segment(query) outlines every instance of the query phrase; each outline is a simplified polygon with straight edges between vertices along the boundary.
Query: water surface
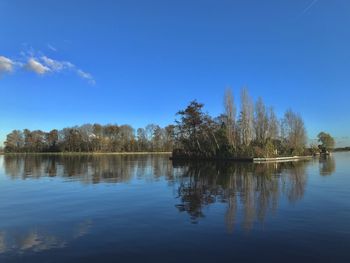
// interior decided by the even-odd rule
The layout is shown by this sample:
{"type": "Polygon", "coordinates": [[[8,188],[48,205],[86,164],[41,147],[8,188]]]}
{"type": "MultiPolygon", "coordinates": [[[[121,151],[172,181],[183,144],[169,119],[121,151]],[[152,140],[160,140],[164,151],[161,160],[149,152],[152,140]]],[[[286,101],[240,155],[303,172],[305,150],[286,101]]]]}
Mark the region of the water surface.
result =
{"type": "Polygon", "coordinates": [[[332,158],[298,162],[261,164],[241,163],[228,164],[210,163],[187,164],[170,162],[167,155],[125,155],[88,155],[76,156],[18,155],[0,156],[0,262],[199,262],[310,262],[350,262],[350,153],[335,153],[332,158]]]}

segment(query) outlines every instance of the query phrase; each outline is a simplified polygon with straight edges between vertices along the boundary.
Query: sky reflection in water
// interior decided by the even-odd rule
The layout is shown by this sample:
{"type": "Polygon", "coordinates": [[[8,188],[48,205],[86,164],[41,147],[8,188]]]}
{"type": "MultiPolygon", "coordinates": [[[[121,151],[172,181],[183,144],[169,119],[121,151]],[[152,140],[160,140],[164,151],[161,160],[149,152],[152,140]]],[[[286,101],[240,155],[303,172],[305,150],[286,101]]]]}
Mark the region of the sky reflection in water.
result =
{"type": "MultiPolygon", "coordinates": [[[[350,185],[348,164],[350,154],[342,153],[330,158],[296,162],[259,164],[243,163],[172,163],[167,156],[151,155],[137,156],[93,155],[67,156],[27,155],[0,156],[0,257],[7,262],[47,262],[94,261],[98,258],[109,261],[116,257],[130,261],[138,261],[145,257],[154,261],[164,261],[170,258],[191,262],[196,257],[203,262],[210,261],[211,256],[226,262],[234,259],[252,262],[257,259],[250,253],[270,244],[286,245],[299,251],[290,255],[289,259],[312,258],[326,261],[335,255],[343,259],[349,246],[350,228],[346,222],[350,218],[348,202],[343,201],[350,195],[346,188],[350,185]],[[346,242],[335,250],[313,253],[317,243],[323,241],[331,242],[338,241],[346,242]],[[168,248],[168,252],[159,252],[163,246],[168,248]],[[220,241],[220,249],[211,243],[220,241]],[[186,256],[177,252],[187,251],[186,256]],[[338,223],[330,226],[329,221],[338,223]]],[[[281,258],[265,249],[265,258],[276,262],[281,258]]]]}

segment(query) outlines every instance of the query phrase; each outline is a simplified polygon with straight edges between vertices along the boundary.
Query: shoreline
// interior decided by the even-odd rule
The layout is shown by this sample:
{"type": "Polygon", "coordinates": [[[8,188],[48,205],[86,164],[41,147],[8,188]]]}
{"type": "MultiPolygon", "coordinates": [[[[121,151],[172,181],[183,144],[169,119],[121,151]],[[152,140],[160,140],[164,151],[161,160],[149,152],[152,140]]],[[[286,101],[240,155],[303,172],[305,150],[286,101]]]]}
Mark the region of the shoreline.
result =
{"type": "Polygon", "coordinates": [[[0,155],[164,155],[169,155],[172,153],[170,152],[25,152],[23,153],[0,153],[0,155]]]}

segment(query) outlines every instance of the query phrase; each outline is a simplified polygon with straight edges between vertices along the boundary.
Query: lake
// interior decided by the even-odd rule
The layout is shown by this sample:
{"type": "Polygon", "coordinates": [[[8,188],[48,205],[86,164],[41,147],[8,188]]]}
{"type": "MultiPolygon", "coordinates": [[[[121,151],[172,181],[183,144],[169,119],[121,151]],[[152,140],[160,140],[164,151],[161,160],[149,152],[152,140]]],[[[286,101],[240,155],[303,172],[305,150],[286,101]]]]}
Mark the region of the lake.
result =
{"type": "Polygon", "coordinates": [[[13,155],[0,156],[0,262],[166,262],[350,262],[350,153],[336,153],[330,158],[296,162],[259,164],[245,163],[172,163],[167,155],[13,155]]]}

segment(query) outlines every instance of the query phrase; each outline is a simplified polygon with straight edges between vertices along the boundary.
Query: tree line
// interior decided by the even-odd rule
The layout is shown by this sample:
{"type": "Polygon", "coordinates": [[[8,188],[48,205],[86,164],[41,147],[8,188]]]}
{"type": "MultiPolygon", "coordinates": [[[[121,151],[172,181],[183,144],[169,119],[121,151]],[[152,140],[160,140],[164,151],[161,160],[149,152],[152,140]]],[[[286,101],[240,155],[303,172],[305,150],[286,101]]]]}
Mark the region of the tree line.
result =
{"type": "Polygon", "coordinates": [[[312,154],[320,150],[325,152],[334,147],[334,139],[327,133],[322,132],[317,136],[321,145],[307,147],[307,135],[304,122],[300,114],[288,109],[281,118],[278,118],[273,108],[266,105],[260,96],[255,103],[246,88],[241,90],[239,110],[237,109],[232,91],[228,88],[224,94],[223,105],[223,111],[219,116],[213,117],[204,111],[204,104],[200,103],[195,100],[190,102],[186,108],[177,112],[175,123],[163,128],[155,124],[150,124],[143,128],[134,129],[131,125],[120,125],[110,124],[106,125],[94,124],[88,124],[46,132],[39,130],[15,130],[8,134],[5,143],[5,152],[166,152],[173,151],[173,157],[196,158],[221,158],[270,157],[312,154]]]}
{"type": "Polygon", "coordinates": [[[60,130],[54,129],[49,132],[45,132],[41,130],[37,130],[31,131],[25,128],[23,131],[15,130],[8,134],[5,143],[5,152],[97,152],[167,152],[172,151],[174,140],[174,125],[169,125],[163,128],[155,124],[150,124],[143,128],[139,128],[135,131],[133,127],[129,125],[119,125],[110,124],[106,125],[94,124],[84,124],[84,125],[67,128],[60,130]]]}
{"type": "Polygon", "coordinates": [[[350,151],[350,147],[339,147],[337,148],[334,149],[335,152],[350,151]]]}

